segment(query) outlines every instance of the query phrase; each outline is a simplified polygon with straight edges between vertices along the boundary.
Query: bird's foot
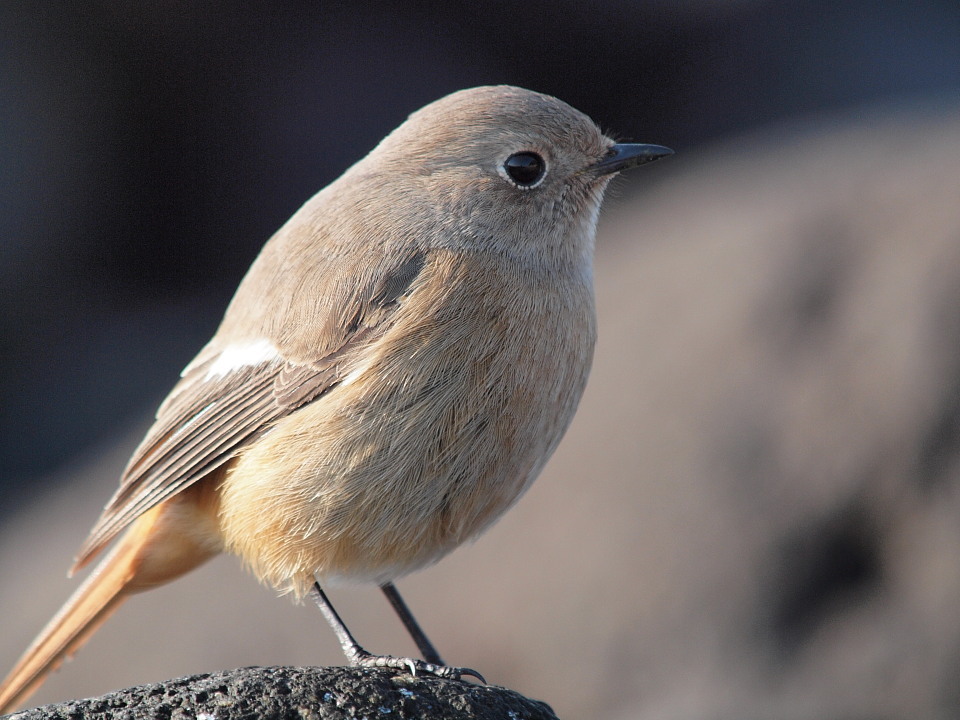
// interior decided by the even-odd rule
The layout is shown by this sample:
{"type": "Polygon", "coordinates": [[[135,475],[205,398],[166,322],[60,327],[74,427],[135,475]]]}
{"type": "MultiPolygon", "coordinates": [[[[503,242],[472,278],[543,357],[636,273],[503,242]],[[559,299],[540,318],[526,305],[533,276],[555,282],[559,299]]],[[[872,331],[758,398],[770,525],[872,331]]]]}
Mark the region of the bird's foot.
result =
{"type": "Polygon", "coordinates": [[[439,678],[461,680],[465,677],[472,677],[486,685],[486,681],[482,675],[473,669],[439,665],[412,658],[373,654],[358,647],[349,659],[352,666],[372,668],[389,668],[409,672],[411,676],[424,675],[431,675],[439,678]]]}

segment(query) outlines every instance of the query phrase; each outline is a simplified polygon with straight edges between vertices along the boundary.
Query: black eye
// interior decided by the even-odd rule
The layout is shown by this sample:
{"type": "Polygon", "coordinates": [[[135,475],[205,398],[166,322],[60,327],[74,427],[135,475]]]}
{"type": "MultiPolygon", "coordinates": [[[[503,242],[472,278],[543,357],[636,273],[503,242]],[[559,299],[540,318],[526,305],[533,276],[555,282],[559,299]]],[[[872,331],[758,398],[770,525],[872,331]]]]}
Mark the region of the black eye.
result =
{"type": "Polygon", "coordinates": [[[519,186],[523,188],[528,188],[533,186],[541,180],[544,174],[546,165],[540,156],[532,152],[521,152],[510,156],[504,163],[504,170],[511,179],[519,186]]]}

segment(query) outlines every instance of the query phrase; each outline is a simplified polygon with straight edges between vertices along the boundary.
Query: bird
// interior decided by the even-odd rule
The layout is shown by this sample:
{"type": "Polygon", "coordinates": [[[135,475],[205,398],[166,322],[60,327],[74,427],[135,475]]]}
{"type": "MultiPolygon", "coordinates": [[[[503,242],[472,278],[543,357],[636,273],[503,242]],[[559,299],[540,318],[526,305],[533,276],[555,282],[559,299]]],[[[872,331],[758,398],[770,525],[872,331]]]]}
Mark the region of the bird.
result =
{"type": "Polygon", "coordinates": [[[416,111],[367,155],[304,204],[265,245],[240,284],[213,338],[185,368],[121,476],[120,484],[77,554],[70,574],[103,557],[0,684],[0,713],[21,704],[65,657],[72,655],[128,596],[167,583],[223,552],[234,554],[261,582],[297,598],[312,597],[332,627],[350,664],[457,678],[483,678],[477,671],[445,665],[397,591],[394,580],[432,563],[489,527],[532,483],[566,432],[587,382],[597,333],[593,283],[594,233],[605,188],[619,172],[673,154],[663,145],[614,142],[586,115],[552,96],[502,84],[456,91],[416,111]],[[377,584],[417,644],[423,659],[372,654],[355,641],[320,585],[340,580],[377,584]]]}

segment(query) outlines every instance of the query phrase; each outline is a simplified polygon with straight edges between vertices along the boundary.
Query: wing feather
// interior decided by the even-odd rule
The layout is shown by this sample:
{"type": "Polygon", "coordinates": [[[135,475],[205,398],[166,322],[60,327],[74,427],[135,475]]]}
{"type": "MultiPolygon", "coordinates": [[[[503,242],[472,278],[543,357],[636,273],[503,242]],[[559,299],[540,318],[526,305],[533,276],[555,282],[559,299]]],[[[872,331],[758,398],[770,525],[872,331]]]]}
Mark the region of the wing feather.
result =
{"type": "Polygon", "coordinates": [[[269,429],[279,419],[331,391],[389,326],[396,307],[425,264],[424,256],[418,254],[397,263],[352,300],[357,310],[342,314],[351,318],[337,347],[312,362],[290,361],[280,349],[275,358],[250,365],[241,365],[226,372],[212,372],[220,354],[205,349],[202,361],[191,365],[159,409],[157,419],[133,455],[114,494],[78,554],[74,569],[83,567],[122,530],[143,513],[225,465],[241,449],[269,429]]]}

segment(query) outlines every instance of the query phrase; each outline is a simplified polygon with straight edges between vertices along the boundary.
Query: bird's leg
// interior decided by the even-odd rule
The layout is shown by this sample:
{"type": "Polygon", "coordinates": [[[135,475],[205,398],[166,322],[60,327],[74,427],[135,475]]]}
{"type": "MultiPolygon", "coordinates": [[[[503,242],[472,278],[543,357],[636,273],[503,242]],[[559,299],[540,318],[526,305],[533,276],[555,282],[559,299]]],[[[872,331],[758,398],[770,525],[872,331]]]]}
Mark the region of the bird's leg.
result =
{"type": "Polygon", "coordinates": [[[439,666],[444,664],[438,653],[419,625],[393,583],[387,582],[380,586],[382,590],[417,646],[424,660],[428,662],[439,666]]]}
{"type": "Polygon", "coordinates": [[[365,650],[355,639],[328,599],[318,582],[315,582],[310,594],[338,638],[344,653],[351,665],[360,667],[389,668],[406,671],[415,676],[419,673],[458,680],[465,676],[471,676],[485,683],[484,678],[477,672],[468,668],[457,668],[411,658],[401,658],[385,655],[375,655],[365,650]]]}

